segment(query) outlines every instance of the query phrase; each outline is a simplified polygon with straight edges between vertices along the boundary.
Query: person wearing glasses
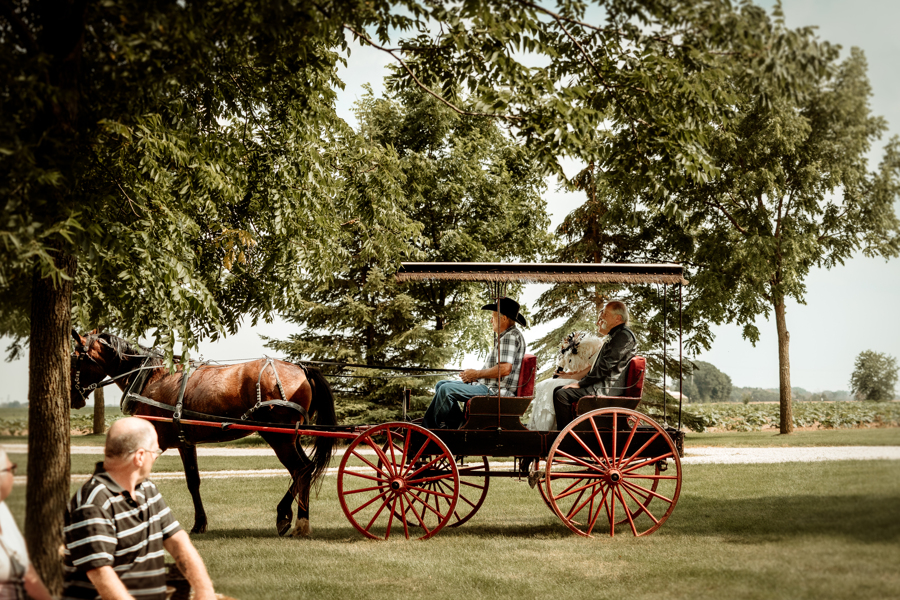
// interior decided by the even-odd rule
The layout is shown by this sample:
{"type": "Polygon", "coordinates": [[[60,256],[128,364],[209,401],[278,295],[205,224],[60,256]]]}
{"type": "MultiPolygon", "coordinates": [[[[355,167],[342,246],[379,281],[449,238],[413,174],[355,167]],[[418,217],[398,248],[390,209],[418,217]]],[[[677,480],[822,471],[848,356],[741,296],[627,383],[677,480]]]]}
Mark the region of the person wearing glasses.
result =
{"type": "Polygon", "coordinates": [[[62,599],[84,599],[123,600],[135,598],[161,600],[166,598],[165,549],[169,552],[193,589],[195,600],[212,600],[215,595],[203,561],[155,486],[148,478],[160,450],[156,431],[147,421],[136,418],[127,418],[114,422],[107,435],[103,462],[98,464],[92,477],[76,493],[68,503],[64,530],[65,542],[64,557],[65,583],[62,599]]]}
{"type": "Polygon", "coordinates": [[[5,502],[12,490],[16,467],[9,459],[4,450],[0,449],[0,487],[0,600],[11,600],[25,597],[24,593],[36,600],[51,600],[51,596],[30,562],[25,543],[16,523],[5,502]]]}

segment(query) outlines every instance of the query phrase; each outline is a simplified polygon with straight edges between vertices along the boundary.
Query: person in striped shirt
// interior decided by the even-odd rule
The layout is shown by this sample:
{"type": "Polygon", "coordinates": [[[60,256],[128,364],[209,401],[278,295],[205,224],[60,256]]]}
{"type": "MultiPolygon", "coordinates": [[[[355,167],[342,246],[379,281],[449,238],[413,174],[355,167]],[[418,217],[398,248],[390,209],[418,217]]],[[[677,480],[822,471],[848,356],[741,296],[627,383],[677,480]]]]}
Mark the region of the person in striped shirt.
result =
{"type": "Polygon", "coordinates": [[[203,562],[186,533],[175,518],[157,488],[148,478],[155,460],[161,452],[155,430],[147,421],[136,418],[126,418],[113,423],[107,435],[103,462],[98,464],[92,477],[74,495],[67,508],[64,531],[65,539],[64,561],[65,581],[62,599],[143,600],[164,600],[166,596],[165,549],[171,554],[195,592],[194,600],[211,600],[215,597],[213,587],[203,562]]]}

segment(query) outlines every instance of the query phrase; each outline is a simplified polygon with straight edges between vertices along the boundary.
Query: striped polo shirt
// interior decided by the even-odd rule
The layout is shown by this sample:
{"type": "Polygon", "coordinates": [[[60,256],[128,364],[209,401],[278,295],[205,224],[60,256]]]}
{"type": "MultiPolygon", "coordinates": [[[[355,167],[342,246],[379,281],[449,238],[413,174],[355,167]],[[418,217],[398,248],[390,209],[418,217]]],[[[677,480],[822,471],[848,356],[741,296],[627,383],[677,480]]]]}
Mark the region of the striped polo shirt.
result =
{"type": "Polygon", "coordinates": [[[97,466],[92,478],[82,486],[68,504],[64,527],[65,545],[64,557],[65,583],[62,599],[94,599],[100,597],[86,574],[90,570],[105,566],[111,566],[131,594],[138,599],[164,599],[166,595],[165,555],[163,541],[182,530],[154,483],[146,480],[136,487],[134,497],[115,482],[104,469],[102,461],[97,466]]]}

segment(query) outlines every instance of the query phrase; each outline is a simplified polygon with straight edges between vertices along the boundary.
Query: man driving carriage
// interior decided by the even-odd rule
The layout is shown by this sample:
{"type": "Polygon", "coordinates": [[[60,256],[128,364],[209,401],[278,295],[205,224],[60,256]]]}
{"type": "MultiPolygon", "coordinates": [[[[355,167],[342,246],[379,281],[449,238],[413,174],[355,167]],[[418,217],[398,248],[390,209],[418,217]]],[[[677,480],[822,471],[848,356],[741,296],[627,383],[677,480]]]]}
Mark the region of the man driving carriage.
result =
{"type": "Polygon", "coordinates": [[[510,396],[517,396],[517,387],[523,359],[526,352],[526,345],[523,335],[516,325],[528,326],[525,317],[519,313],[520,304],[511,298],[503,297],[496,302],[483,306],[481,310],[492,311],[491,320],[492,329],[498,335],[493,349],[489,354],[482,369],[467,369],[461,372],[462,382],[446,380],[439,381],[436,386],[435,395],[424,416],[423,425],[430,429],[443,428],[456,429],[463,423],[464,415],[459,403],[476,396],[497,395],[510,396]]]}

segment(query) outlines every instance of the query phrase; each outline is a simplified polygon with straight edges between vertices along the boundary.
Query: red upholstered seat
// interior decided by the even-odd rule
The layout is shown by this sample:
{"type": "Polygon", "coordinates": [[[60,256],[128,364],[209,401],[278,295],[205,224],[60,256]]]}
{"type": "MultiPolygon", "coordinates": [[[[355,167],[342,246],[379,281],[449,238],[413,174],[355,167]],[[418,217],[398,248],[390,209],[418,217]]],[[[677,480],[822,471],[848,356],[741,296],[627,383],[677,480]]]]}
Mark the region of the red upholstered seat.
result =
{"type": "Polygon", "coordinates": [[[515,396],[506,396],[498,398],[497,396],[476,396],[467,401],[464,413],[465,421],[461,429],[486,429],[525,430],[524,426],[521,422],[521,418],[530,404],[533,398],[537,363],[535,355],[525,354],[520,372],[515,396]]]}
{"type": "Polygon", "coordinates": [[[537,364],[535,355],[531,354],[525,354],[519,376],[518,387],[514,395],[524,397],[533,396],[534,391],[536,368],[537,364]]]}
{"type": "Polygon", "coordinates": [[[636,409],[642,398],[643,383],[646,370],[646,359],[641,356],[634,356],[628,364],[626,374],[625,387],[620,396],[585,396],[579,399],[575,408],[575,415],[581,415],[599,408],[615,407],[632,409],[636,409]]]}
{"type": "Polygon", "coordinates": [[[641,356],[634,356],[629,364],[626,379],[626,384],[627,388],[622,395],[624,396],[641,398],[646,367],[646,359],[641,356]]]}

